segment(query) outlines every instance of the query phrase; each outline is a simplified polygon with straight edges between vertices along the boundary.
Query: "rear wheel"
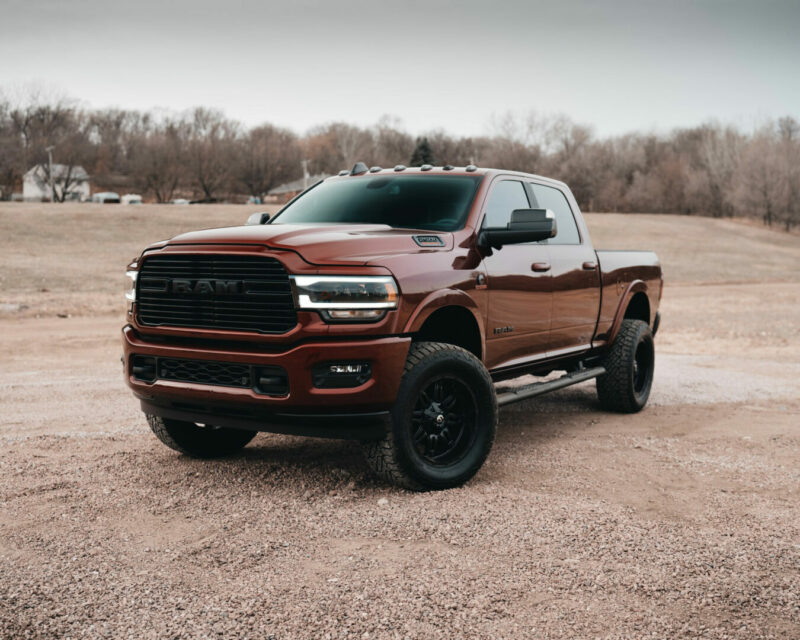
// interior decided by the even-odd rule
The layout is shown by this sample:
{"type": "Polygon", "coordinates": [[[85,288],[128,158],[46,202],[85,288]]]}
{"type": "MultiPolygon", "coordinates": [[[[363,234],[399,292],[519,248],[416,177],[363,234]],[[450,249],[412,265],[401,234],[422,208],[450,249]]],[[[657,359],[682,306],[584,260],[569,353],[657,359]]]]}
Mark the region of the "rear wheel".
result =
{"type": "Polygon", "coordinates": [[[497,420],[497,404],[491,378],[483,365],[473,354],[457,346],[442,343],[420,342],[411,346],[392,415],[391,426],[380,441],[364,443],[363,448],[368,462],[375,473],[384,480],[413,490],[442,489],[461,485],[475,474],[487,457],[494,439],[497,420]]]}
{"type": "Polygon", "coordinates": [[[648,324],[640,320],[624,320],[619,332],[604,362],[606,374],[597,378],[596,384],[599,399],[602,407],[607,410],[624,413],[632,413],[640,411],[647,403],[652,385],[655,359],[653,336],[648,324]]]}
{"type": "Polygon", "coordinates": [[[201,426],[196,423],[165,418],[146,413],[146,417],[151,429],[164,444],[173,449],[189,456],[199,458],[215,458],[227,456],[238,451],[247,445],[256,435],[256,431],[250,431],[210,426],[201,426]]]}

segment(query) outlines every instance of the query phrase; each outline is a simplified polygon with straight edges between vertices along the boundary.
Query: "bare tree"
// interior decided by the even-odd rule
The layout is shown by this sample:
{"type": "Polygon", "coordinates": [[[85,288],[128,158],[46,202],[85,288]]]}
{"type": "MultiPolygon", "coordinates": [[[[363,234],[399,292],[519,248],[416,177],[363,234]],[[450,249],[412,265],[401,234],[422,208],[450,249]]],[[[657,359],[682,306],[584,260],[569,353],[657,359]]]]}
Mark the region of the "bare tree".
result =
{"type": "Polygon", "coordinates": [[[349,124],[340,122],[334,122],[311,130],[306,137],[305,144],[305,151],[307,158],[311,160],[312,170],[316,172],[334,173],[342,169],[352,167],[355,162],[362,161],[371,164],[374,147],[372,133],[368,130],[359,128],[349,124]]]}
{"type": "Polygon", "coordinates": [[[699,148],[699,160],[697,169],[704,174],[704,183],[706,188],[707,210],[713,217],[720,217],[726,215],[732,215],[733,211],[730,197],[733,177],[739,163],[740,144],[741,140],[739,134],[730,127],[722,128],[715,125],[707,125],[701,129],[701,140],[699,148]]]}
{"type": "Polygon", "coordinates": [[[374,147],[370,155],[370,162],[383,167],[391,167],[397,164],[401,164],[410,157],[415,145],[413,137],[404,131],[399,120],[384,116],[373,128],[371,133],[374,147]]]}
{"type": "Polygon", "coordinates": [[[153,124],[146,119],[136,132],[130,133],[126,142],[128,163],[135,185],[142,191],[160,203],[171,201],[181,183],[187,181],[187,140],[189,135],[188,124],[179,120],[168,120],[158,124],[153,124]]]}
{"type": "Polygon", "coordinates": [[[553,177],[569,183],[575,197],[582,206],[588,205],[592,198],[592,194],[596,191],[597,173],[591,163],[590,149],[593,143],[591,128],[577,124],[563,116],[558,116],[541,125],[541,134],[543,138],[543,148],[549,150],[547,161],[544,165],[546,172],[553,177]]]}
{"type": "Polygon", "coordinates": [[[786,230],[790,231],[793,226],[800,224],[800,122],[791,117],[784,117],[777,122],[778,136],[778,147],[784,183],[784,196],[785,204],[782,218],[786,230]]]}
{"type": "Polygon", "coordinates": [[[272,188],[280,183],[299,177],[300,171],[301,149],[296,135],[290,131],[266,124],[250,130],[239,141],[234,170],[236,178],[251,196],[262,198],[272,188]]]}
{"type": "Polygon", "coordinates": [[[23,170],[23,158],[24,152],[20,136],[16,132],[10,117],[11,106],[4,97],[0,94],[0,190],[3,198],[9,198],[18,184],[22,180],[23,170]]]}
{"type": "MultiPolygon", "coordinates": [[[[19,186],[26,171],[38,164],[47,171],[47,148],[55,145],[55,162],[60,164],[56,197],[63,198],[76,178],[78,165],[90,170],[95,184],[132,185],[159,202],[168,201],[178,193],[214,200],[237,191],[260,197],[279,183],[300,175],[301,160],[309,160],[312,173],[334,173],[359,161],[388,167],[407,161],[414,148],[414,138],[404,130],[400,121],[386,116],[367,129],[339,121],[315,127],[301,137],[268,123],[248,130],[217,111],[199,108],[181,116],[114,110],[83,111],[71,99],[30,88],[14,96],[0,96],[0,187],[5,197],[19,186]]],[[[492,119],[487,137],[457,137],[439,129],[422,133],[437,164],[493,166],[548,175],[568,182],[580,205],[588,210],[657,212],[756,217],[768,225],[781,224],[788,230],[800,224],[800,122],[788,116],[746,135],[733,127],[712,123],[659,135],[634,133],[597,140],[591,129],[560,114],[506,112],[492,119]]]]}
{"type": "Polygon", "coordinates": [[[196,108],[191,114],[188,120],[188,138],[186,148],[187,166],[191,183],[205,201],[214,201],[224,191],[230,187],[231,171],[234,162],[238,129],[237,123],[227,120],[221,112],[204,108],[196,108]]]}
{"type": "Polygon", "coordinates": [[[781,165],[775,142],[769,131],[765,129],[756,134],[746,147],[742,155],[735,177],[734,201],[737,209],[745,215],[758,215],[769,227],[782,213],[782,203],[784,199],[784,182],[781,175],[781,165]]]}
{"type": "Polygon", "coordinates": [[[110,186],[127,183],[131,173],[130,162],[130,144],[140,131],[143,121],[149,121],[151,117],[136,112],[114,109],[92,111],[89,118],[89,137],[95,149],[93,167],[88,167],[94,182],[110,186]]]}

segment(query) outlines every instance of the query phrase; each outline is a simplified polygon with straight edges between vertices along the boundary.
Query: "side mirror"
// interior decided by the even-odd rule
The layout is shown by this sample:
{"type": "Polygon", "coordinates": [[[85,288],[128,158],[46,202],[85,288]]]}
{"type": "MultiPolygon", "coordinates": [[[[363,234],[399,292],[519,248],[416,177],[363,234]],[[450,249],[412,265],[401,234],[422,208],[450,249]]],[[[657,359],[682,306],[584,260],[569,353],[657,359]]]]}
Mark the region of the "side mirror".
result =
{"type": "Polygon", "coordinates": [[[254,213],[248,217],[246,225],[258,225],[265,224],[270,218],[270,214],[266,212],[257,212],[259,213],[254,213]]]}
{"type": "Polygon", "coordinates": [[[554,237],[557,233],[557,226],[555,216],[551,210],[543,209],[517,209],[512,212],[510,220],[506,227],[495,227],[485,228],[480,231],[478,242],[481,247],[499,249],[508,244],[516,244],[539,241],[554,237]]]}

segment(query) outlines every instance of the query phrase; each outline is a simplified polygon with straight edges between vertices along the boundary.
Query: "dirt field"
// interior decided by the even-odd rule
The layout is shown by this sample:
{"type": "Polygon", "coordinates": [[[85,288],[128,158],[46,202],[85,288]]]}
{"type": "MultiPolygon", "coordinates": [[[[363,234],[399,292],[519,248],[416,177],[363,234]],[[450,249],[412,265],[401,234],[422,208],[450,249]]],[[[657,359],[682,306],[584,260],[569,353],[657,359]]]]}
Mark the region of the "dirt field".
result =
{"type": "Polygon", "coordinates": [[[800,638],[800,237],[733,222],[671,216],[593,215],[588,219],[597,247],[655,249],[661,255],[667,280],[651,405],[635,417],[600,413],[591,382],[503,410],[497,442],[486,466],[465,488],[415,495],[372,481],[353,444],[260,434],[241,456],[207,463],[179,456],[156,441],[122,382],[119,361],[124,265],[147,243],[186,229],[241,223],[254,208],[217,206],[155,207],[3,205],[0,212],[0,638],[513,638],[800,638]]]}

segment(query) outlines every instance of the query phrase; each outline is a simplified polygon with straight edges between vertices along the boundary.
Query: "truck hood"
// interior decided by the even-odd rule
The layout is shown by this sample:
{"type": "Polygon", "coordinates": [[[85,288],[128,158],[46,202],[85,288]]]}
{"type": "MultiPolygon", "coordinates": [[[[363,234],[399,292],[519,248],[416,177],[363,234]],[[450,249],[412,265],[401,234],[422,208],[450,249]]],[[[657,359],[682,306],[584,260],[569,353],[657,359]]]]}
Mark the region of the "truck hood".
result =
{"type": "Polygon", "coordinates": [[[278,225],[257,225],[220,228],[189,232],[177,236],[165,243],[171,245],[200,244],[259,244],[278,249],[291,250],[300,254],[309,263],[321,265],[343,264],[360,265],[377,262],[380,257],[403,254],[413,254],[452,250],[453,238],[451,233],[400,229],[378,224],[361,225],[339,224],[334,225],[298,224],[282,224],[278,225]],[[443,242],[443,246],[419,246],[413,236],[437,236],[443,242]]]}

